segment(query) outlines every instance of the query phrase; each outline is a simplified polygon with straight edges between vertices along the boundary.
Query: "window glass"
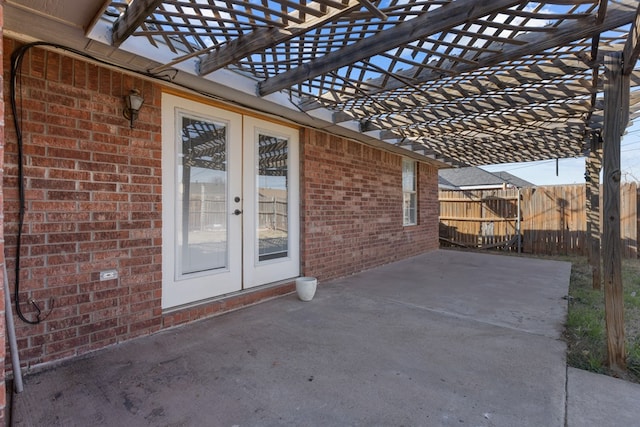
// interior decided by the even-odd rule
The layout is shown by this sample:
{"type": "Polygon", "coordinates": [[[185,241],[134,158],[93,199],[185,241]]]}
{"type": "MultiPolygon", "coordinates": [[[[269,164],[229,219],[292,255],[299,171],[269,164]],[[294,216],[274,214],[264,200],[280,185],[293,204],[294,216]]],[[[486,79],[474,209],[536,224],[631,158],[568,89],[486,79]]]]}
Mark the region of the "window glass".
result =
{"type": "Polygon", "coordinates": [[[416,162],[408,159],[403,159],[402,166],[402,176],[403,198],[403,225],[413,225],[417,224],[416,179],[416,162]]]}
{"type": "Polygon", "coordinates": [[[227,172],[226,168],[227,148],[227,124],[181,115],[180,120],[181,137],[178,141],[178,178],[179,182],[177,200],[181,214],[177,226],[178,247],[181,257],[181,275],[227,267],[227,172]]]}
{"type": "Polygon", "coordinates": [[[288,211],[288,139],[259,133],[258,138],[258,174],[257,178],[258,202],[259,207],[258,212],[257,236],[258,240],[258,261],[264,261],[288,256],[289,224],[288,211]]]}

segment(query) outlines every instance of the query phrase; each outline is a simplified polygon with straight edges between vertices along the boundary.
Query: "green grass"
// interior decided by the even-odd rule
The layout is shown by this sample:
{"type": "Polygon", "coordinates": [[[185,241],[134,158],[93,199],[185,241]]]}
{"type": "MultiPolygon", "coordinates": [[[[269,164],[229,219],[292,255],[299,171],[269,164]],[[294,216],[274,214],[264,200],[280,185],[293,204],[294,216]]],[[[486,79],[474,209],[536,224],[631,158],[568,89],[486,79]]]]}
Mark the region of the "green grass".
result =
{"type": "MultiPolygon", "coordinates": [[[[613,374],[606,368],[606,337],[604,303],[604,290],[592,290],[591,269],[586,259],[581,257],[567,259],[572,263],[572,268],[569,295],[569,307],[565,333],[568,346],[567,361],[569,366],[605,374],[613,374]]],[[[627,372],[626,379],[640,383],[640,262],[636,260],[624,260],[622,268],[625,314],[625,333],[627,356],[627,372]]]]}

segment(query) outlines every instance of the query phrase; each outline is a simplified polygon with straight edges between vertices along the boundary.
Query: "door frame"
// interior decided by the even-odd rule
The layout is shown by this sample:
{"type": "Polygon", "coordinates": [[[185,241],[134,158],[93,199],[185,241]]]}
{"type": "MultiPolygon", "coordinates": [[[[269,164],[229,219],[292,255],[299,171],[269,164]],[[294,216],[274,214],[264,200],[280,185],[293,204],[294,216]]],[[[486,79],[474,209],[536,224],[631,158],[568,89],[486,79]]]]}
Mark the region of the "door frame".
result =
{"type": "Polygon", "coordinates": [[[299,129],[293,128],[254,117],[244,116],[244,143],[243,160],[244,166],[243,199],[244,206],[243,229],[244,242],[243,247],[243,288],[246,289],[265,284],[296,277],[300,275],[300,206],[299,129]],[[258,160],[256,143],[260,133],[281,138],[288,140],[287,167],[288,242],[288,253],[286,257],[263,261],[259,261],[257,236],[259,197],[257,180],[258,160]]]}
{"type": "Polygon", "coordinates": [[[162,309],[169,310],[200,303],[229,294],[238,292],[258,286],[298,277],[300,273],[300,206],[299,128],[278,123],[233,109],[227,109],[208,102],[164,92],[161,99],[162,143],[162,309]],[[176,142],[179,135],[176,125],[179,112],[187,112],[189,116],[228,123],[228,164],[237,167],[228,167],[228,187],[226,191],[228,216],[228,240],[229,248],[227,268],[190,274],[186,278],[178,275],[178,234],[181,230],[176,221],[180,218],[177,193],[179,180],[177,164],[178,160],[176,142]],[[258,212],[256,140],[257,131],[288,139],[288,253],[287,257],[259,262],[257,254],[257,238],[258,212]],[[236,196],[241,196],[241,203],[233,202],[236,196]],[[237,209],[243,211],[239,216],[232,213],[237,209]]]}

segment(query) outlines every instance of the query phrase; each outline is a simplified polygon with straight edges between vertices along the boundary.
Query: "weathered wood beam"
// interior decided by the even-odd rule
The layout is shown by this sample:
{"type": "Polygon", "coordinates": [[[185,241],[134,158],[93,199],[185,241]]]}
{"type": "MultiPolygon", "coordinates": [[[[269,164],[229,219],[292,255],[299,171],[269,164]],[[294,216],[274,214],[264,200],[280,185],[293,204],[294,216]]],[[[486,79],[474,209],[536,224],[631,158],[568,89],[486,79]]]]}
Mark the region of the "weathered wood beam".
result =
{"type": "Polygon", "coordinates": [[[359,0],[359,4],[360,3],[367,9],[376,17],[381,20],[387,20],[388,16],[373,4],[371,1],[367,0],[359,0]]]}
{"type": "Polygon", "coordinates": [[[424,111],[430,112],[435,114],[434,109],[439,109],[453,110],[455,116],[459,118],[461,114],[472,114],[487,113],[492,109],[513,108],[524,106],[531,107],[535,104],[540,104],[589,96],[594,90],[588,81],[581,79],[564,83],[522,87],[515,86],[506,91],[487,82],[479,86],[467,84],[455,84],[451,87],[440,87],[410,95],[378,100],[375,105],[364,105],[350,108],[346,107],[344,111],[338,113],[333,117],[337,121],[346,121],[364,117],[371,119],[381,115],[385,116],[391,113],[403,114],[414,113],[419,114],[424,111]]]}
{"type": "Polygon", "coordinates": [[[607,344],[608,355],[607,362],[610,368],[618,372],[623,372],[626,368],[625,335],[624,328],[624,300],[621,267],[620,183],[621,179],[620,158],[621,122],[619,118],[623,88],[622,69],[622,56],[620,52],[606,56],[605,70],[607,77],[605,89],[604,151],[603,155],[604,177],[604,188],[603,239],[602,243],[604,258],[603,262],[605,297],[605,309],[607,344]]]}
{"type": "Polygon", "coordinates": [[[459,135],[451,134],[446,137],[452,140],[457,140],[466,141],[471,144],[489,145],[498,146],[503,146],[513,141],[529,141],[533,143],[547,143],[550,141],[574,141],[581,138],[583,133],[581,129],[562,128],[557,130],[548,130],[538,129],[530,131],[520,132],[486,138],[471,138],[459,135]]]}
{"type": "Polygon", "coordinates": [[[538,130],[527,132],[515,133],[488,138],[480,138],[467,136],[460,134],[420,137],[407,137],[404,144],[414,146],[418,143],[428,150],[448,159],[454,159],[459,163],[474,165],[519,162],[523,161],[544,160],[554,157],[566,158],[579,156],[583,154],[583,144],[576,145],[576,141],[584,141],[584,133],[580,128],[572,132],[563,129],[556,131],[542,131],[538,130]]]}
{"type": "Polygon", "coordinates": [[[591,142],[589,154],[586,160],[586,203],[587,233],[589,256],[589,262],[591,266],[592,274],[592,288],[598,291],[601,287],[601,252],[600,219],[600,172],[602,168],[602,145],[599,132],[591,132],[591,142]]]}
{"type": "Polygon", "coordinates": [[[468,166],[456,159],[447,157],[440,153],[417,142],[413,141],[407,141],[400,146],[415,153],[418,153],[426,157],[442,162],[461,167],[468,166]]]}
{"type": "Polygon", "coordinates": [[[564,118],[556,121],[552,120],[528,122],[521,122],[513,126],[508,126],[500,125],[497,127],[486,126],[481,129],[476,129],[472,131],[466,130],[455,132],[443,132],[425,127],[419,127],[399,129],[393,129],[385,130],[380,132],[380,139],[411,138],[438,137],[456,137],[469,136],[476,139],[483,138],[507,137],[522,134],[529,132],[544,132],[542,133],[564,131],[578,135],[583,135],[586,128],[584,121],[580,119],[564,118]]]}
{"type": "Polygon", "coordinates": [[[414,140],[414,143],[419,143],[431,151],[436,152],[443,156],[471,165],[476,165],[519,162],[524,161],[544,160],[549,159],[551,151],[557,158],[574,157],[581,154],[576,152],[573,146],[575,142],[567,140],[563,141],[551,140],[546,141],[514,140],[502,146],[488,145],[472,140],[446,139],[423,139],[414,140]]]}
{"type": "MultiPolygon", "coordinates": [[[[443,102],[467,102],[466,98],[486,96],[493,96],[495,92],[527,85],[529,92],[539,92],[531,89],[541,87],[542,93],[556,93],[560,91],[585,93],[588,91],[594,94],[603,87],[601,81],[595,89],[591,83],[582,78],[571,80],[565,78],[571,75],[579,75],[591,69],[581,61],[559,58],[559,59],[532,64],[526,68],[514,68],[506,70],[505,74],[472,76],[462,81],[455,81],[449,84],[445,81],[431,83],[419,87],[414,94],[403,94],[394,96],[393,92],[385,93],[385,97],[376,97],[376,105],[357,99],[340,106],[339,110],[334,113],[334,122],[338,123],[373,116],[379,114],[387,114],[391,111],[406,110],[425,108],[425,105],[443,102]],[[562,76],[565,83],[549,84],[543,87],[543,81],[556,79],[562,76]]],[[[324,97],[318,98],[307,98],[298,105],[304,111],[309,111],[320,108],[330,108],[338,103],[339,99],[324,97]]]]}
{"type": "Polygon", "coordinates": [[[596,18],[596,23],[600,24],[601,23],[603,22],[606,15],[607,8],[608,4],[608,0],[600,0],[599,3],[598,10],[596,18]]]}
{"type": "MultiPolygon", "coordinates": [[[[515,110],[511,107],[500,110],[493,110],[487,114],[466,116],[461,112],[456,118],[455,111],[451,111],[446,118],[437,115],[438,111],[432,114],[427,110],[420,115],[414,115],[407,117],[399,116],[395,117],[391,116],[373,120],[372,123],[376,123],[379,129],[400,129],[401,133],[410,132],[445,133],[457,132],[465,130],[470,131],[476,130],[481,132],[483,128],[490,127],[519,126],[531,122],[540,122],[552,119],[563,119],[569,117],[578,117],[590,111],[591,105],[587,100],[582,102],[548,105],[543,108],[515,110]]],[[[368,125],[365,130],[374,130],[373,125],[368,125]]]]}
{"type": "MultiPolygon", "coordinates": [[[[475,102],[476,98],[497,98],[504,97],[508,100],[512,99],[512,94],[525,92],[536,99],[530,102],[556,99],[564,94],[587,94],[596,91],[587,80],[580,78],[573,80],[563,79],[563,83],[557,83],[545,85],[541,81],[577,74],[587,70],[587,66],[575,67],[562,65],[565,61],[559,60],[551,63],[547,62],[531,66],[528,70],[509,70],[507,74],[478,76],[459,82],[435,84],[420,88],[414,94],[394,96],[376,97],[376,104],[357,102],[349,103],[343,107],[343,111],[336,112],[334,119],[338,122],[404,110],[423,109],[430,104],[449,103],[461,103],[465,104],[475,102]],[[506,89],[516,89],[507,93],[501,93],[506,89]],[[524,84],[526,88],[519,89],[524,84]]],[[[323,106],[316,100],[315,103],[308,102],[305,111],[323,106]]],[[[331,101],[327,100],[327,107],[330,107],[331,101]]]]}
{"type": "Polygon", "coordinates": [[[252,54],[292,39],[319,27],[363,6],[360,0],[351,0],[343,8],[331,10],[322,16],[310,18],[301,24],[296,24],[286,28],[260,28],[246,35],[233,40],[217,50],[208,54],[200,63],[199,68],[199,75],[205,75],[222,68],[252,54]]]}
{"type": "MultiPolygon", "coordinates": [[[[590,88],[581,88],[575,92],[540,88],[534,89],[522,88],[524,89],[511,91],[509,95],[500,93],[490,94],[482,97],[461,99],[456,102],[438,103],[430,103],[426,101],[412,105],[408,102],[404,104],[404,108],[393,110],[380,111],[374,107],[364,107],[367,109],[357,109],[348,113],[350,115],[367,117],[367,122],[371,125],[379,123],[379,128],[388,128],[389,123],[393,122],[410,125],[427,121],[459,120],[464,116],[486,116],[517,108],[522,109],[524,115],[528,109],[534,111],[546,109],[550,111],[560,108],[558,104],[565,106],[571,110],[575,110],[575,106],[580,104],[580,113],[584,112],[585,104],[581,103],[585,97],[590,95],[590,88]]],[[[416,101],[423,97],[415,96],[416,101]]]]}
{"type": "MultiPolygon", "coordinates": [[[[532,67],[532,72],[525,70],[509,70],[508,75],[494,76],[481,76],[450,85],[434,85],[411,95],[404,95],[382,99],[376,99],[376,106],[356,101],[347,105],[354,104],[359,106],[354,107],[340,106],[343,110],[335,112],[334,117],[335,123],[372,117],[381,114],[387,114],[391,111],[397,111],[401,109],[423,108],[430,104],[455,101],[468,102],[459,98],[476,96],[491,95],[497,91],[510,88],[517,88],[524,84],[533,84],[537,81],[546,80],[587,69],[587,65],[576,66],[577,61],[573,62],[575,66],[563,65],[564,60],[553,61],[554,67],[545,62],[532,67]],[[524,76],[533,74],[535,79],[524,76]]],[[[569,92],[576,91],[582,93],[588,91],[594,94],[603,88],[603,79],[598,79],[597,88],[582,78],[560,84],[550,85],[552,92],[556,89],[569,92]]],[[[305,105],[304,111],[322,107],[331,108],[331,104],[336,101],[322,98],[322,104],[316,100],[308,100],[305,105]]],[[[631,75],[633,87],[640,85],[640,70],[635,70],[631,75]]],[[[594,128],[602,125],[595,122],[594,128]]],[[[631,97],[631,102],[636,103],[635,98],[631,97]]]]}
{"type": "Polygon", "coordinates": [[[118,47],[130,36],[135,32],[135,31],[156,8],[163,3],[163,0],[135,0],[129,5],[124,13],[114,22],[112,32],[112,42],[113,46],[118,47]]]}
{"type": "Polygon", "coordinates": [[[448,30],[454,27],[521,3],[521,1],[507,0],[456,0],[439,8],[411,19],[340,49],[318,58],[302,66],[283,73],[263,81],[259,85],[258,91],[261,96],[267,95],[340,68],[344,66],[396,48],[401,45],[448,30]]]}
{"type": "MultiPolygon", "coordinates": [[[[486,46],[487,49],[500,50],[498,54],[490,53],[477,58],[478,66],[450,62],[449,72],[456,74],[471,72],[481,68],[489,67],[500,63],[514,60],[524,56],[536,54],[555,47],[566,45],[572,42],[586,38],[590,38],[594,35],[623,26],[634,21],[636,13],[637,0],[620,0],[622,1],[609,4],[606,16],[600,25],[593,19],[586,19],[572,20],[556,27],[551,32],[525,34],[514,39],[522,43],[504,47],[497,43],[492,43],[486,46]]],[[[440,79],[443,71],[427,70],[418,73],[417,69],[404,70],[403,75],[413,75],[412,84],[417,84],[440,79]]],[[[365,82],[369,87],[381,87],[367,92],[369,95],[406,86],[404,81],[390,79],[392,80],[381,88],[382,84],[375,79],[365,82]]]]}
{"type": "Polygon", "coordinates": [[[631,28],[624,47],[623,54],[623,74],[626,75],[630,74],[633,70],[640,54],[640,4],[639,2],[635,18],[631,25],[631,28]]]}

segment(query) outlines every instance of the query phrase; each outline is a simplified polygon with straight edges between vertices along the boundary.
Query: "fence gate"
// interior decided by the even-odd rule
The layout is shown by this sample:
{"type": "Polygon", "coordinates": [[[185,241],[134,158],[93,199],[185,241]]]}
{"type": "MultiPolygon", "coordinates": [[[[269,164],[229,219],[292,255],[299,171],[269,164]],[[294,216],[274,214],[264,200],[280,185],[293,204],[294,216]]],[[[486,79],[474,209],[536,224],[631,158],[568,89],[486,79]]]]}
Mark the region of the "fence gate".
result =
{"type": "MultiPolygon", "coordinates": [[[[484,248],[500,248],[517,251],[519,234],[522,252],[543,255],[588,255],[586,200],[586,185],[555,186],[532,187],[520,189],[459,191],[440,191],[440,238],[442,246],[454,246],[484,248]]],[[[624,258],[638,258],[638,235],[639,229],[638,206],[640,201],[636,182],[621,185],[621,253],[624,258]]]]}
{"type": "Polygon", "coordinates": [[[495,190],[448,191],[440,191],[440,238],[443,245],[483,248],[493,248],[502,247],[517,250],[519,242],[518,232],[522,218],[519,207],[519,190],[515,189],[495,190]]]}

